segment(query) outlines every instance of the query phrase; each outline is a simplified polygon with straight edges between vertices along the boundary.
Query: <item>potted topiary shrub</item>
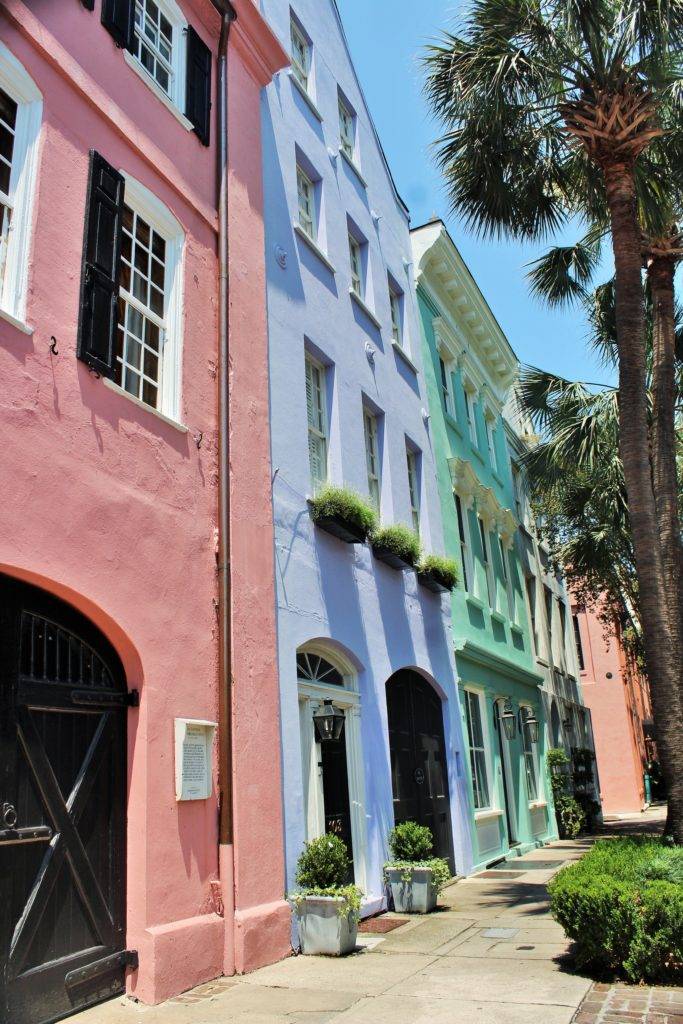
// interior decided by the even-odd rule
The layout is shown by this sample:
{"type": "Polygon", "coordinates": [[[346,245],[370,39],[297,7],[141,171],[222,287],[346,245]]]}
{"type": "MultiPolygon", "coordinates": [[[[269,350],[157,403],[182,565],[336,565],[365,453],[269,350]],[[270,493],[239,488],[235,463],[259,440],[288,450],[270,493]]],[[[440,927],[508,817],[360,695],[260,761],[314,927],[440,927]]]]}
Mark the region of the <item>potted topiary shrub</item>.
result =
{"type": "Polygon", "coordinates": [[[420,544],[419,539],[415,533],[407,527],[401,524],[395,524],[374,531],[371,537],[372,550],[375,557],[391,567],[398,570],[413,568],[420,556],[420,544]]]}
{"type": "Polygon", "coordinates": [[[310,514],[315,525],[348,544],[364,543],[377,522],[376,512],[362,497],[350,489],[328,485],[321,489],[319,493],[309,500],[310,514]]]}
{"type": "Polygon", "coordinates": [[[420,563],[417,568],[417,577],[420,584],[434,593],[453,591],[458,579],[458,571],[455,561],[438,555],[427,555],[420,563]]]}
{"type": "Polygon", "coordinates": [[[298,920],[301,952],[307,955],[343,956],[355,949],[362,894],[359,888],[349,882],[350,862],[345,842],[334,834],[326,834],[305,844],[298,861],[296,880],[301,890],[290,896],[298,920]]]}
{"type": "Polygon", "coordinates": [[[392,896],[395,911],[405,913],[427,913],[435,908],[438,894],[452,876],[446,860],[431,856],[433,849],[433,839],[431,830],[414,822],[404,822],[394,827],[389,836],[389,843],[392,859],[384,865],[385,880],[392,896]]]}

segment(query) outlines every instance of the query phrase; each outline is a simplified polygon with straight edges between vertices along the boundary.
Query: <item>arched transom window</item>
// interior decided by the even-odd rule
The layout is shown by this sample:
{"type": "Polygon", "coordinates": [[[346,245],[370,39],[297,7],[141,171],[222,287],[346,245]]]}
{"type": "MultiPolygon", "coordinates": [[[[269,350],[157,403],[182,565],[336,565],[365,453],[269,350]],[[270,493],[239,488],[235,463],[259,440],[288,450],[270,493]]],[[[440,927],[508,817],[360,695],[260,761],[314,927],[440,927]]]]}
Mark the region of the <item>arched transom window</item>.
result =
{"type": "Polygon", "coordinates": [[[297,675],[299,680],[343,687],[345,684],[343,675],[337,668],[324,658],[316,654],[301,651],[297,656],[297,675]]]}

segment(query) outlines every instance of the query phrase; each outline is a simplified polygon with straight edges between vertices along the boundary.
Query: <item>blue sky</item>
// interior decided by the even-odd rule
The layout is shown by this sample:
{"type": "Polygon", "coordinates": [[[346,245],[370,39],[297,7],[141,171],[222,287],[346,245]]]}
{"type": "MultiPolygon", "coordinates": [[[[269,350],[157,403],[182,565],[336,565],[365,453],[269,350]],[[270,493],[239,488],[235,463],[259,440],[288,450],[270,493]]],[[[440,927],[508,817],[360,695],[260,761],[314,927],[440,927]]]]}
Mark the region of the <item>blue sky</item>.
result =
{"type": "Polygon", "coordinates": [[[447,214],[447,204],[441,180],[429,148],[438,131],[429,118],[421,90],[422,77],[417,59],[423,47],[451,22],[458,4],[443,0],[338,0],[354,62],[398,187],[411,212],[413,225],[421,224],[435,213],[443,218],[479,286],[521,361],[538,365],[570,378],[602,382],[609,378],[585,344],[586,326],[578,311],[548,311],[530,296],[525,277],[525,266],[545,248],[478,239],[447,214]]]}

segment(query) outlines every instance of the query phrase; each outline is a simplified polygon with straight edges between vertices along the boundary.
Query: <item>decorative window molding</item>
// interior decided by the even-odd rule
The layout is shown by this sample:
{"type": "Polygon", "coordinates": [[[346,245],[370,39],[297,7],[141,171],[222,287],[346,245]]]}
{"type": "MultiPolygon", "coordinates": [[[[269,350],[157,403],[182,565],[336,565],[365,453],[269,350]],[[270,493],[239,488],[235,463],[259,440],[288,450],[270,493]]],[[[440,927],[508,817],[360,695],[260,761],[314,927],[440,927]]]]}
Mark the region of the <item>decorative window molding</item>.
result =
{"type": "Polygon", "coordinates": [[[43,100],[41,93],[24,67],[0,40],[0,89],[16,107],[11,128],[5,123],[2,132],[6,137],[13,134],[11,145],[11,160],[3,162],[6,169],[0,189],[0,309],[9,319],[25,325],[29,257],[35,188],[37,175],[43,100]]]}
{"type": "Polygon", "coordinates": [[[490,529],[497,529],[506,548],[512,548],[517,527],[517,522],[510,509],[501,507],[492,489],[482,484],[469,461],[461,458],[450,458],[448,463],[453,489],[461,498],[464,507],[470,508],[476,500],[478,511],[490,529]]]}
{"type": "MultiPolygon", "coordinates": [[[[122,252],[121,269],[119,280],[119,326],[117,334],[117,355],[115,383],[171,420],[180,421],[182,369],[183,325],[183,263],[185,235],[181,225],[166,206],[142,184],[121,171],[125,178],[125,206],[135,214],[135,231],[141,246],[131,244],[128,257],[122,252]],[[145,329],[145,337],[128,333],[133,321],[145,329]],[[148,330],[158,339],[158,348],[148,342],[148,330]],[[154,235],[163,243],[163,249],[154,243],[154,235]],[[149,386],[144,388],[143,369],[149,386]],[[137,352],[128,351],[128,344],[137,352]],[[146,244],[148,227],[150,240],[146,244]]],[[[124,228],[124,241],[132,234],[124,228]]]]}
{"type": "Polygon", "coordinates": [[[486,710],[486,702],[484,694],[474,689],[465,688],[464,692],[471,779],[473,792],[473,800],[475,812],[491,810],[491,779],[486,710]]]}
{"type": "Polygon", "coordinates": [[[473,585],[474,579],[474,571],[470,539],[468,511],[464,505],[459,494],[455,493],[454,498],[456,509],[456,517],[458,529],[461,559],[463,572],[463,583],[465,591],[469,593],[473,585]]]}

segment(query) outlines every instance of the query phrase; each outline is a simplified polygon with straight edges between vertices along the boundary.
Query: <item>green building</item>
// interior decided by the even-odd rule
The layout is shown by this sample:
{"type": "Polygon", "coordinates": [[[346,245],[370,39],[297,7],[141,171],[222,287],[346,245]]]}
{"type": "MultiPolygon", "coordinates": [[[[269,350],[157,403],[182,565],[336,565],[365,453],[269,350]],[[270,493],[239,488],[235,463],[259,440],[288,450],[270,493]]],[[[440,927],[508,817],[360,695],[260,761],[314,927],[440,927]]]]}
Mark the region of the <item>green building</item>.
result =
{"type": "Polygon", "coordinates": [[[557,836],[545,761],[547,732],[541,688],[545,680],[537,666],[520,545],[520,476],[513,471],[506,435],[504,409],[518,371],[518,361],[441,220],[435,220],[412,231],[414,268],[423,339],[423,360],[430,414],[430,430],[438,476],[446,549],[460,566],[460,581],[453,594],[453,635],[465,739],[470,746],[467,767],[471,791],[473,872],[502,857],[519,855],[557,836]]]}

